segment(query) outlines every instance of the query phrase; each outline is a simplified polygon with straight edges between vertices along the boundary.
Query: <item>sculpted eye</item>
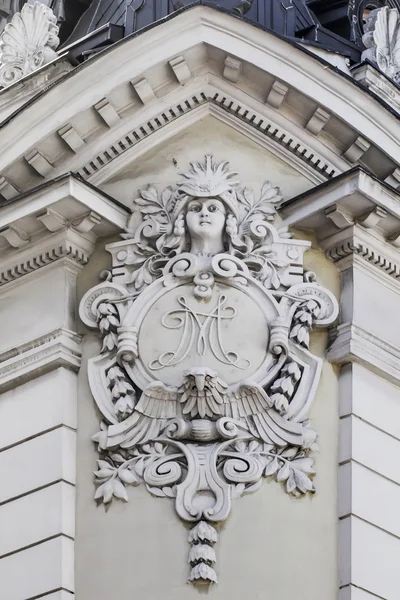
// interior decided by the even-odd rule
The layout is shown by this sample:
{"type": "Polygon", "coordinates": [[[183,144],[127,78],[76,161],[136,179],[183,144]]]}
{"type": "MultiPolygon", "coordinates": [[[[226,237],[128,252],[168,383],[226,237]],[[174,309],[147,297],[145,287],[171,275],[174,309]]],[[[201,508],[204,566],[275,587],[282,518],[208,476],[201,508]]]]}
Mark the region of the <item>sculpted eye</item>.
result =
{"type": "Polygon", "coordinates": [[[209,211],[212,212],[217,212],[219,209],[220,208],[216,205],[210,205],[209,207],[209,211]]]}
{"type": "Polygon", "coordinates": [[[201,208],[200,205],[194,205],[189,208],[189,210],[192,212],[200,212],[201,208]]]}

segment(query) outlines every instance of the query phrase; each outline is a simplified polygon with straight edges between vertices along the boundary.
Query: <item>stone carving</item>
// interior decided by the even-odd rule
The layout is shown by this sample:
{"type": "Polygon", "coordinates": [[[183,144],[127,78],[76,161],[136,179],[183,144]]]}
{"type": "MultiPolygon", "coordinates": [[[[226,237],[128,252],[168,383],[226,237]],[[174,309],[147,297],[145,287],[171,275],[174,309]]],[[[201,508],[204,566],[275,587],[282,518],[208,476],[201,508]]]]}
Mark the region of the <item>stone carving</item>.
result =
{"type": "Polygon", "coordinates": [[[57,20],[51,9],[37,1],[35,4],[26,4],[22,7],[21,12],[15,14],[10,23],[6,25],[4,30],[0,37],[0,85],[6,87],[43,66],[57,57],[56,49],[59,44],[57,20]]]}
{"type": "Polygon", "coordinates": [[[368,59],[377,64],[380,70],[384,73],[396,83],[400,84],[400,14],[398,9],[386,7],[371,11],[367,17],[363,42],[367,49],[362,55],[363,60],[368,59]]]}
{"type": "Polygon", "coordinates": [[[259,488],[263,477],[273,477],[294,497],[314,491],[312,454],[316,449],[316,435],[306,418],[319,380],[321,361],[308,351],[311,327],[324,327],[335,320],[338,310],[334,296],[316,283],[314,274],[303,272],[303,255],[310,243],[292,239],[288,231],[275,226],[276,206],[282,199],[278,189],[265,182],[258,199],[248,188],[242,189],[225,161],[217,165],[209,154],[203,164],[194,163],[178,185],[159,193],[153,186],[141,190],[122,240],[106,246],[112,257],[112,271],[104,274],[105,281],[90,290],[81,301],[80,316],[87,326],[99,328],[104,340],[100,355],[89,361],[89,378],[93,396],[104,419],[94,439],[99,451],[95,498],[107,504],[115,497],[128,501],[126,486],[144,483],[153,495],[174,498],[178,516],[194,525],[189,534],[190,582],[216,582],[214,543],[218,540],[217,526],[230,514],[232,499],[259,488]]]}

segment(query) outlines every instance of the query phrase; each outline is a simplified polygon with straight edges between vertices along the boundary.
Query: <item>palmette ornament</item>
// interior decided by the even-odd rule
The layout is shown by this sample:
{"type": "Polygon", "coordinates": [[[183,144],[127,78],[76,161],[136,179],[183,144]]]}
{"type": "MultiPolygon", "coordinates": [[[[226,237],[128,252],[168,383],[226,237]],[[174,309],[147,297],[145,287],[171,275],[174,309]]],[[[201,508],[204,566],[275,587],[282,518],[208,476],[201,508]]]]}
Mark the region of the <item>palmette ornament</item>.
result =
{"type": "Polygon", "coordinates": [[[274,477],[290,495],[299,496],[314,492],[312,452],[316,449],[316,433],[311,430],[307,417],[320,376],[321,360],[308,351],[310,329],[327,326],[337,318],[338,309],[335,297],[316,282],[314,274],[303,272],[303,256],[310,242],[293,240],[287,231],[275,228],[276,206],[283,200],[278,189],[266,182],[257,200],[248,189],[240,189],[238,180],[225,161],[217,165],[209,154],[203,163],[194,163],[181,182],[159,194],[153,186],[141,191],[122,241],[106,246],[112,257],[112,269],[106,281],[91,289],[82,300],[79,313],[86,326],[98,328],[104,338],[100,355],[88,361],[89,379],[93,397],[104,418],[100,431],[94,436],[100,455],[95,498],[107,504],[115,497],[127,501],[126,485],[144,484],[153,495],[174,498],[178,517],[194,525],[190,532],[190,582],[216,583],[214,544],[218,538],[216,527],[229,516],[233,499],[258,488],[264,477],[274,477]]]}
{"type": "Polygon", "coordinates": [[[10,23],[6,25],[3,32],[0,36],[0,86],[6,87],[37,70],[44,65],[57,58],[56,49],[60,42],[58,35],[59,30],[56,17],[50,8],[39,2],[32,4],[24,4],[21,10],[14,15],[10,23]]]}

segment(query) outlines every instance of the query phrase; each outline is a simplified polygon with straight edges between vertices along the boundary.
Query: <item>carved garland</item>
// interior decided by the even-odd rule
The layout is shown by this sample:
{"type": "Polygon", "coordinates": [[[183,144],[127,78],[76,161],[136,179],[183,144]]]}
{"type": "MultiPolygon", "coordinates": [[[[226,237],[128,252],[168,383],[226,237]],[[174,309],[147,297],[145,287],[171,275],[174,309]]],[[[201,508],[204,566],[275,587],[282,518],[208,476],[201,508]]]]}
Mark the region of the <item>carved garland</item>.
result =
{"type": "Polygon", "coordinates": [[[333,323],[338,313],[335,297],[316,283],[314,274],[304,273],[303,256],[310,243],[292,239],[287,230],[275,227],[276,207],[282,199],[278,190],[267,181],[257,199],[248,188],[242,189],[226,163],[216,164],[209,154],[203,164],[195,163],[180,183],[159,193],[153,186],[140,191],[122,241],[106,246],[113,259],[112,271],[106,274],[106,280],[88,292],[81,302],[81,318],[89,327],[97,327],[104,338],[100,355],[89,362],[89,378],[93,395],[104,418],[99,433],[94,436],[99,452],[95,499],[108,504],[115,498],[128,501],[127,486],[143,483],[153,495],[174,498],[178,516],[194,525],[189,534],[190,582],[217,582],[214,546],[218,539],[217,527],[230,513],[232,499],[258,489],[264,477],[274,477],[290,495],[299,496],[314,492],[312,454],[317,450],[316,435],[306,418],[319,378],[321,361],[308,351],[311,327],[333,323]]]}

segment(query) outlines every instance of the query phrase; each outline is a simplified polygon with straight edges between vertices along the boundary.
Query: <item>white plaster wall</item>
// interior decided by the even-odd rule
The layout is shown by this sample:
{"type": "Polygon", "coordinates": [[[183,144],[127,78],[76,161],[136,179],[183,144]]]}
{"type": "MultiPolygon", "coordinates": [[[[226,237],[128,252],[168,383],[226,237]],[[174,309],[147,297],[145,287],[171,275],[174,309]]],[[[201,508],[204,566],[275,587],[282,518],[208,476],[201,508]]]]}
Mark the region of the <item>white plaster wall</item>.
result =
{"type": "Polygon", "coordinates": [[[400,521],[398,508],[400,500],[400,388],[360,365],[355,364],[343,366],[340,383],[341,393],[340,409],[341,421],[339,463],[339,491],[340,543],[339,550],[341,570],[340,582],[343,599],[359,599],[382,598],[389,600],[397,600],[399,596],[397,566],[400,555],[400,521]]]}
{"type": "Polygon", "coordinates": [[[62,366],[56,352],[52,353],[43,340],[52,339],[52,332],[65,328],[74,329],[76,292],[72,265],[61,259],[56,263],[0,288],[0,326],[2,334],[0,345],[0,600],[25,600],[44,597],[57,590],[73,599],[74,581],[75,473],[76,466],[77,388],[77,374],[62,366]],[[6,367],[10,356],[14,361],[14,369],[6,367]]]}
{"type": "Polygon", "coordinates": [[[74,588],[74,575],[73,564],[75,515],[76,415],[77,386],[75,374],[63,368],[59,368],[0,395],[0,600],[24,600],[45,596],[53,590],[62,588],[69,592],[70,599],[74,588]]]}
{"type": "Polygon", "coordinates": [[[64,268],[64,261],[60,260],[53,264],[31,274],[25,276],[2,288],[0,295],[0,329],[2,333],[0,341],[0,352],[11,349],[33,340],[54,330],[61,327],[74,330],[75,312],[75,298],[74,275],[64,268]]]}
{"type": "MultiPolygon", "coordinates": [[[[336,600],[338,583],[337,566],[337,517],[338,385],[334,367],[325,362],[317,395],[311,414],[313,424],[319,434],[320,452],[316,460],[317,475],[315,480],[318,491],[314,497],[298,500],[288,497],[276,482],[264,482],[261,489],[252,495],[234,501],[232,514],[223,528],[217,550],[217,567],[220,583],[206,593],[214,599],[251,600],[300,598],[310,600],[336,600]]],[[[79,375],[77,479],[75,590],[77,600],[103,600],[135,597],[150,600],[180,600],[199,597],[200,591],[185,584],[188,574],[188,558],[187,527],[176,517],[172,500],[154,498],[142,487],[130,488],[129,503],[114,502],[108,510],[96,505],[93,499],[94,488],[92,472],[95,468],[96,452],[90,438],[98,429],[99,417],[87,383],[86,360],[100,352],[98,334],[82,329],[86,334],[83,346],[83,365],[79,375]]],[[[177,174],[188,168],[188,160],[201,160],[206,150],[219,159],[229,159],[232,167],[238,170],[245,184],[252,186],[256,192],[267,178],[282,188],[288,197],[308,187],[309,182],[289,167],[223,125],[208,121],[177,137],[164,148],[160,146],[151,156],[143,157],[122,174],[104,186],[105,190],[127,203],[133,199],[137,188],[148,183],[170,185],[176,181],[177,174]]],[[[307,256],[307,267],[316,271],[323,284],[337,293],[339,282],[337,271],[324,257],[321,251],[314,249],[307,256]]],[[[100,242],[98,248],[79,277],[79,296],[98,281],[98,273],[110,264],[100,242]]],[[[327,343],[327,333],[319,332],[313,336],[312,350],[322,357],[327,343]]]]}

